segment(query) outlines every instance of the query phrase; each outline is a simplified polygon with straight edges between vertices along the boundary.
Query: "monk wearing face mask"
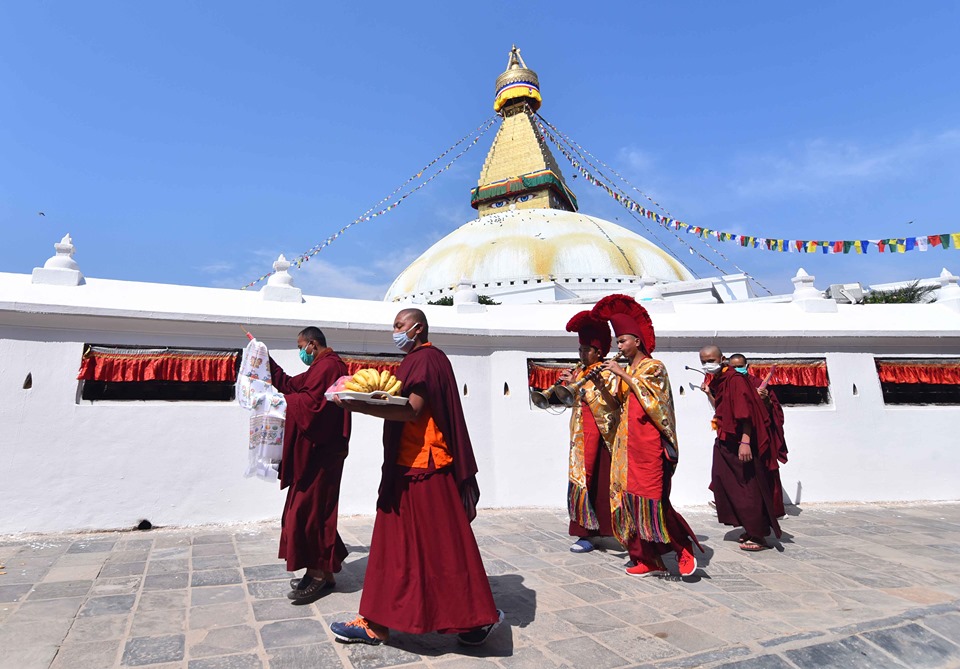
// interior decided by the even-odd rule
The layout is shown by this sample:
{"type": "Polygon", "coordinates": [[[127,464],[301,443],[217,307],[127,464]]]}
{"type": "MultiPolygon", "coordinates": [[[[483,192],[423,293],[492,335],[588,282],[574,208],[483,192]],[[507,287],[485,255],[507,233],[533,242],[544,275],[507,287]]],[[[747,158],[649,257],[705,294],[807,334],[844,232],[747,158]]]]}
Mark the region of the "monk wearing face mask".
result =
{"type": "Polygon", "coordinates": [[[457,635],[460,644],[481,646],[504,619],[504,613],[495,608],[492,593],[470,522],[475,518],[479,489],[475,476],[478,471],[452,366],[447,356],[430,342],[426,316],[419,308],[400,310],[393,323],[393,343],[406,354],[396,373],[408,404],[372,405],[350,400],[334,400],[346,409],[384,419],[384,460],[375,520],[358,617],[351,621],[335,622],[330,626],[338,642],[378,645],[388,640],[390,630],[416,634],[438,632],[457,635]]]}
{"type": "Polygon", "coordinates": [[[281,487],[288,490],[282,518],[279,557],[286,560],[288,572],[306,568],[305,576],[291,580],[292,590],[287,594],[294,604],[305,605],[317,600],[335,587],[335,573],[340,572],[347,550],[337,530],[339,491],[351,430],[349,416],[339,407],[325,399],[325,390],[348,372],[345,363],[327,344],[324,334],[318,327],[307,327],[299,333],[297,341],[300,359],[309,369],[292,377],[271,359],[270,364],[273,385],[284,395],[287,404],[283,450],[279,473],[281,487]]]}
{"type": "Polygon", "coordinates": [[[719,523],[745,529],[739,538],[741,550],[758,551],[769,548],[766,539],[772,529],[778,539],[781,535],[773,499],[770,475],[770,461],[777,459],[772,444],[770,415],[756,389],[746,376],[730,366],[718,346],[708,345],[700,350],[700,360],[705,376],[703,388],[715,409],[714,422],[717,434],[714,447],[711,483],[719,523]]]}

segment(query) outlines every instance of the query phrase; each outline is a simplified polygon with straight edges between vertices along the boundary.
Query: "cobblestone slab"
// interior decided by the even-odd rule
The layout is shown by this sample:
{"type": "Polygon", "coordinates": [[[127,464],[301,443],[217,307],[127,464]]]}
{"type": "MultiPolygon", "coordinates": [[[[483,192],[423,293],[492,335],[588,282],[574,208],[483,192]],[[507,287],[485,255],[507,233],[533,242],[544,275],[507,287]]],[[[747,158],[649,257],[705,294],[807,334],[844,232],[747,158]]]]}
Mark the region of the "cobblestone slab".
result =
{"type": "MultiPolygon", "coordinates": [[[[430,668],[524,667],[790,669],[813,667],[960,667],[960,575],[950,568],[960,555],[960,503],[923,505],[840,505],[791,509],[778,549],[750,555],[738,549],[738,530],[720,526],[706,507],[683,510],[706,548],[695,576],[635,577],[625,574],[626,552],[611,539],[589,554],[572,554],[563,510],[482,511],[474,526],[495,598],[507,619],[483,648],[461,647],[452,635],[411,635],[394,632],[388,646],[343,645],[335,643],[328,623],[356,616],[372,525],[371,516],[341,518],[341,532],[351,551],[335,589],[314,604],[294,607],[286,597],[291,576],[276,557],[279,531],[275,523],[123,533],[2,539],[0,553],[7,573],[0,577],[0,669],[46,669],[144,666],[159,669],[430,668]]],[[[667,555],[667,568],[676,573],[675,558],[667,555]]]]}

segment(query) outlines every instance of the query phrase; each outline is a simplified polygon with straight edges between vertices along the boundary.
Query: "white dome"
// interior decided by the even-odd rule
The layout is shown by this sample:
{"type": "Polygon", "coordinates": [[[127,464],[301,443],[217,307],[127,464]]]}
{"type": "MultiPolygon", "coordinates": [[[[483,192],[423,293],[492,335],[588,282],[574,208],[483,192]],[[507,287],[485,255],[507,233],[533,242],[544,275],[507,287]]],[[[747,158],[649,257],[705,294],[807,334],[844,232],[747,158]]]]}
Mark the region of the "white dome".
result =
{"type": "Polygon", "coordinates": [[[641,236],[611,222],[573,212],[550,209],[521,209],[483,216],[462,226],[433,245],[398,276],[387,292],[384,301],[429,300],[451,292],[464,277],[476,285],[507,281],[634,277],[647,275],[662,281],[686,281],[694,278],[688,269],[661,249],[641,236]]]}

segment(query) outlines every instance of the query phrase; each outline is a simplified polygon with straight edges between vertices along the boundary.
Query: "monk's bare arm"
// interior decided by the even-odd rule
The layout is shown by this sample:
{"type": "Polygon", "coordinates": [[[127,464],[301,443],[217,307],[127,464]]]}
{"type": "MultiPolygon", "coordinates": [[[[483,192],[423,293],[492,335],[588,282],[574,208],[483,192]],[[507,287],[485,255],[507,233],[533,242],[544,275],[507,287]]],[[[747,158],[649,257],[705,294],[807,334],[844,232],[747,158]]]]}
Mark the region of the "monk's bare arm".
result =
{"type": "Polygon", "coordinates": [[[407,405],[374,405],[354,400],[348,400],[335,397],[334,402],[347,410],[368,415],[386,420],[401,422],[413,421],[418,419],[426,404],[424,399],[420,394],[410,393],[407,405]]]}
{"type": "Polygon", "coordinates": [[[750,420],[741,420],[740,424],[742,432],[738,450],[738,457],[741,462],[749,462],[753,459],[752,456],[751,443],[753,427],[750,420]]]}

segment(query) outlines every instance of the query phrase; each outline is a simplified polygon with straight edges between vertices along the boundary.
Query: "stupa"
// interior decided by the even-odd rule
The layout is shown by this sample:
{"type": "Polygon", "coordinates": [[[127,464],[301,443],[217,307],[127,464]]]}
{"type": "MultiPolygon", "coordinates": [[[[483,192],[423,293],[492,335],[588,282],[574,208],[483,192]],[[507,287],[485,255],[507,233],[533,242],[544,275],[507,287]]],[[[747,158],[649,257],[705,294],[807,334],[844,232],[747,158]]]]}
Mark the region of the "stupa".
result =
{"type": "Polygon", "coordinates": [[[503,302],[530,303],[599,298],[606,294],[636,290],[642,276],[662,282],[689,281],[695,277],[684,265],[647,239],[615,223],[580,213],[578,203],[546,141],[538,129],[534,114],[542,103],[538,75],[526,65],[516,45],[510,51],[506,70],[496,78],[494,108],[503,120],[482,167],[477,187],[471,190],[471,203],[479,215],[430,247],[397,277],[385,295],[385,301],[425,303],[452,294],[464,278],[479,292],[503,302]]]}

